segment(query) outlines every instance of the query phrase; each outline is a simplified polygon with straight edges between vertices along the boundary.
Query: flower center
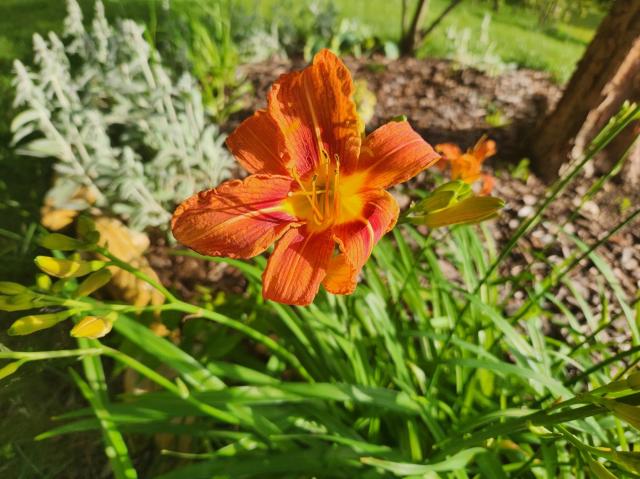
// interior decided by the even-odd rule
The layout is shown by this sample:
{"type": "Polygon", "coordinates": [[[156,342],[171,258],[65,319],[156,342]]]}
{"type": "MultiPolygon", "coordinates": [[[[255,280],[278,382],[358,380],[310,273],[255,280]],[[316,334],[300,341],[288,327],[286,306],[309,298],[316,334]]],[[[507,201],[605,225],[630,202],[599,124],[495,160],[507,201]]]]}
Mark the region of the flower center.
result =
{"type": "Polygon", "coordinates": [[[298,189],[289,193],[286,208],[289,213],[303,221],[310,232],[320,232],[335,225],[362,220],[365,203],[363,192],[366,188],[366,174],[361,173],[345,175],[341,173],[339,157],[335,157],[333,162],[329,161],[328,155],[324,154],[323,160],[310,178],[301,179],[296,171],[289,172],[298,185],[298,189]]]}
{"type": "Polygon", "coordinates": [[[321,153],[322,160],[310,179],[302,180],[293,168],[290,172],[300,189],[289,193],[290,204],[296,216],[307,221],[307,227],[312,231],[321,231],[333,225],[340,208],[341,195],[340,190],[340,158],[336,155],[332,164],[324,148],[321,153]]]}

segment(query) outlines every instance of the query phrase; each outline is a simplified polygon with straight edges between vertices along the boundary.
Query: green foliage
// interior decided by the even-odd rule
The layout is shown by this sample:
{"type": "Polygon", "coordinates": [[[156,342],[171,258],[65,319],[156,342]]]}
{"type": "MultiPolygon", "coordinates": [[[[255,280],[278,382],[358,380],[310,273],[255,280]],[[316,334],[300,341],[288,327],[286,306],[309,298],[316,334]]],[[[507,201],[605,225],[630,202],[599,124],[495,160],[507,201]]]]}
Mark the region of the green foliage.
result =
{"type": "Polygon", "coordinates": [[[446,57],[451,59],[462,65],[474,67],[494,75],[500,74],[516,66],[513,64],[505,63],[496,51],[496,43],[490,39],[490,32],[492,17],[490,13],[485,13],[482,20],[479,38],[472,38],[472,30],[468,27],[460,28],[456,26],[451,26],[447,29],[446,34],[448,45],[448,49],[446,53],[446,57]]]}
{"type": "Polygon", "coordinates": [[[542,26],[554,20],[569,20],[578,17],[583,17],[595,10],[608,9],[614,0],[521,0],[512,3],[520,4],[537,12],[538,17],[538,21],[542,26]]]}
{"type": "Polygon", "coordinates": [[[242,19],[234,20],[233,4],[230,0],[201,1],[173,4],[157,12],[153,9],[152,24],[154,28],[150,30],[148,36],[173,69],[179,71],[186,70],[192,72],[200,86],[206,111],[216,123],[222,123],[232,114],[245,106],[243,101],[251,86],[242,78],[238,77],[237,68],[241,61],[247,61],[249,56],[245,55],[244,36],[234,36],[234,26],[241,30],[244,17],[241,13],[234,13],[242,19]]]}
{"type": "MultiPolygon", "coordinates": [[[[493,1],[467,1],[453,10],[429,36],[418,51],[418,57],[452,57],[456,52],[454,36],[459,43],[466,43],[466,55],[482,60],[486,52],[476,47],[481,38],[483,22],[487,13],[492,15],[487,44],[492,47],[484,62],[499,68],[511,65],[548,71],[560,83],[566,82],[583,53],[603,15],[602,9],[590,10],[584,18],[565,18],[556,20],[546,25],[539,25],[535,11],[520,2],[502,2],[498,11],[493,10],[493,1]],[[469,28],[468,40],[460,33],[469,28]]],[[[357,19],[372,30],[380,45],[397,42],[400,37],[401,14],[400,1],[376,0],[334,0],[338,19],[357,19]]],[[[297,26],[305,14],[300,11],[307,2],[288,0],[236,0],[238,7],[256,13],[256,17],[268,25],[277,24],[279,29],[278,38],[283,45],[296,45],[297,52],[305,42],[297,38],[296,31],[311,31],[297,26]]],[[[427,25],[445,9],[451,0],[430,0],[429,12],[425,21],[427,25]]],[[[411,7],[416,2],[408,2],[411,7]]]]}
{"type": "Polygon", "coordinates": [[[298,56],[301,52],[306,60],[312,59],[313,55],[323,48],[329,48],[338,54],[359,56],[375,51],[379,51],[392,56],[397,54],[397,48],[391,39],[384,39],[366,24],[356,18],[343,15],[343,7],[347,7],[331,0],[320,0],[308,2],[299,2],[289,0],[272,5],[272,11],[265,14],[266,21],[272,23],[276,30],[279,43],[290,56],[298,56]]]}
{"type": "Polygon", "coordinates": [[[31,70],[19,61],[15,62],[16,107],[26,108],[12,121],[13,140],[19,147],[18,152],[32,157],[55,157],[56,182],[49,196],[57,208],[84,209],[93,203],[105,212],[121,216],[135,229],[143,229],[149,226],[165,227],[175,204],[195,191],[219,182],[228,175],[230,157],[222,145],[223,137],[205,117],[201,95],[192,78],[184,73],[176,84],[143,37],[144,28],[130,20],[122,20],[115,29],[106,20],[102,4],[98,1],[91,31],[86,30],[82,21],[82,12],[74,0],[69,0],[69,13],[65,21],[65,44],[52,32],[46,40],[38,34],[34,35],[35,69],[31,70]]]}
{"type": "Polygon", "coordinates": [[[520,180],[526,182],[530,174],[530,160],[527,158],[522,158],[518,163],[510,168],[510,174],[512,177],[520,180]]]}
{"type": "MultiPolygon", "coordinates": [[[[530,285],[531,293],[514,312],[505,279],[498,274],[500,263],[589,160],[640,114],[638,106],[629,105],[606,127],[586,154],[550,191],[498,255],[487,229],[459,226],[426,234],[408,225],[381,240],[364,271],[362,283],[351,297],[321,294],[313,305],[304,308],[263,301],[260,294],[263,257],[250,262],[201,256],[191,252],[175,252],[237,267],[249,282],[243,297],[225,296],[198,304],[187,303],[105,249],[81,237],[82,249],[93,248],[113,266],[133,273],[161,291],[167,302],[159,307],[137,307],[78,295],[73,277],[57,290],[26,288],[30,295],[91,315],[117,314],[109,344],[82,339],[78,349],[35,352],[0,352],[14,378],[42,359],[83,357],[86,380],[75,380],[91,407],[68,412],[59,418],[66,423],[41,434],[37,439],[101,430],[115,475],[134,478],[131,443],[141,436],[172,435],[190,437],[189,449],[170,449],[139,476],[168,478],[253,477],[267,478],[486,477],[582,477],[587,467],[604,478],[637,471],[638,455],[627,447],[637,440],[640,380],[636,367],[640,357],[633,307],[625,298],[609,267],[596,252],[601,244],[640,216],[637,208],[604,237],[590,245],[575,239],[576,250],[541,283],[530,285]],[[632,331],[632,347],[615,352],[600,333],[613,321],[606,307],[596,317],[578,288],[569,288],[571,295],[563,305],[551,293],[587,257],[596,266],[602,283],[611,289],[632,331]],[[118,381],[125,370],[134,371],[140,379],[133,386],[136,393],[117,397],[106,385],[118,381]],[[159,311],[167,328],[180,330],[180,344],[154,334],[145,324],[154,319],[159,311]],[[563,341],[544,333],[544,325],[564,330],[563,341]],[[568,302],[578,305],[588,326],[583,328],[568,302]],[[102,372],[102,364],[116,364],[110,375],[102,372]],[[565,312],[564,318],[550,311],[550,304],[565,312]]],[[[25,293],[25,287],[11,283],[1,283],[5,304],[25,293]]],[[[69,239],[56,236],[41,241],[52,246],[73,244],[69,239]]]]}
{"type": "MultiPolygon", "coordinates": [[[[493,63],[500,69],[502,64],[549,71],[558,82],[563,83],[567,81],[590,40],[603,13],[599,11],[593,11],[584,19],[573,19],[569,22],[557,20],[547,26],[541,26],[532,10],[527,9],[520,5],[505,5],[497,11],[488,11],[486,2],[478,3],[465,2],[465,4],[453,11],[429,37],[418,52],[418,56],[452,57],[456,52],[455,40],[464,45],[463,30],[470,29],[469,38],[464,56],[482,60],[486,53],[477,47],[482,37],[483,24],[487,15],[491,15],[491,24],[488,30],[488,44],[492,46],[488,53],[486,62],[490,67],[493,63]]],[[[442,10],[447,2],[436,2],[433,5],[431,16],[442,10]]]]}

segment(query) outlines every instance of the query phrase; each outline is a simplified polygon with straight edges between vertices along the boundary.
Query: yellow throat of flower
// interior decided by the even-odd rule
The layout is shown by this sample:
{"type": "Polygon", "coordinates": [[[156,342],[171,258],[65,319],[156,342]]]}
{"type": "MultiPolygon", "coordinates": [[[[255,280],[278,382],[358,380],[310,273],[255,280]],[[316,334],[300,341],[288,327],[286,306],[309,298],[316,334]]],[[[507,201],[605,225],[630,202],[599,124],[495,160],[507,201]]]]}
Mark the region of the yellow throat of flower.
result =
{"type": "Polygon", "coordinates": [[[294,169],[291,174],[300,189],[289,193],[287,208],[294,216],[304,221],[311,232],[317,232],[322,231],[334,225],[356,220],[361,217],[363,203],[357,193],[360,188],[360,181],[355,181],[353,176],[346,178],[340,175],[340,158],[336,155],[332,163],[327,154],[323,149],[322,154],[322,160],[312,175],[306,179],[302,180],[294,169]]]}

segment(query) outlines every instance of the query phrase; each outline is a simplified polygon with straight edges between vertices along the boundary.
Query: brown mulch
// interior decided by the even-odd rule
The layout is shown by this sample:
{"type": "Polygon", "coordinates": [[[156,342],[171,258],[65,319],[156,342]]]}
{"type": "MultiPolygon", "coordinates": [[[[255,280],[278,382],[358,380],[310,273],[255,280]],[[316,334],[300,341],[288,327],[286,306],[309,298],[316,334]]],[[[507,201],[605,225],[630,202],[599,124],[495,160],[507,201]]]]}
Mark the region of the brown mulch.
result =
{"type": "MultiPolygon", "coordinates": [[[[558,101],[562,91],[544,72],[518,69],[495,78],[472,68],[461,69],[449,61],[406,59],[391,60],[381,57],[370,59],[346,59],[355,79],[364,79],[377,98],[374,115],[367,128],[372,130],[395,116],[405,115],[415,129],[431,143],[454,142],[466,149],[485,133],[498,143],[498,155],[486,163],[497,177],[494,194],[505,199],[507,204],[501,216],[490,225],[499,247],[504,244],[522,221],[531,215],[548,190],[533,173],[523,180],[510,175],[511,166],[527,155],[527,138],[533,128],[558,101]],[[502,126],[491,126],[487,121],[488,116],[499,112],[502,126]]],[[[500,275],[522,279],[513,290],[505,291],[505,296],[510,298],[508,309],[516,309],[531,287],[549,274],[553,265],[558,265],[578,250],[570,234],[591,245],[621,221],[620,207],[621,194],[617,185],[611,182],[593,200],[586,203],[573,219],[581,198],[594,180],[585,177],[577,181],[549,208],[542,222],[521,241],[501,267],[500,275]]],[[[612,316],[621,311],[609,282],[613,281],[630,302],[636,297],[640,283],[640,231],[636,221],[597,250],[613,272],[613,277],[606,281],[591,260],[582,261],[569,277],[575,290],[584,296],[596,317],[602,312],[604,298],[612,316]]],[[[219,264],[204,264],[192,258],[174,257],[163,254],[164,246],[158,243],[151,255],[151,263],[158,271],[163,282],[192,297],[195,284],[206,284],[215,289],[240,292],[246,285],[238,271],[219,264]]],[[[247,100],[247,107],[232,117],[224,129],[229,132],[256,109],[265,107],[268,88],[279,75],[305,66],[304,61],[272,61],[244,66],[242,72],[253,86],[255,95],[247,100]]],[[[551,292],[557,299],[569,305],[578,318],[583,319],[580,306],[568,288],[563,285],[551,292]]],[[[410,188],[428,188],[428,174],[411,183],[410,188]]]]}
{"type": "MultiPolygon", "coordinates": [[[[405,115],[413,127],[431,143],[453,142],[465,147],[471,146],[482,134],[487,134],[498,142],[502,159],[511,160],[526,156],[526,145],[522,140],[531,130],[534,124],[555,105],[561,94],[561,88],[552,81],[547,73],[530,70],[517,70],[495,77],[471,68],[460,69],[453,63],[447,60],[404,58],[393,60],[378,56],[372,59],[360,58],[347,58],[346,63],[356,80],[365,79],[370,90],[376,94],[377,100],[374,116],[366,127],[371,131],[395,116],[405,115]],[[488,116],[498,111],[506,126],[493,128],[486,120],[488,116]]],[[[257,109],[266,107],[266,95],[271,84],[282,74],[305,66],[304,60],[290,61],[272,61],[242,66],[242,72],[252,84],[255,94],[244,109],[233,117],[228,126],[229,132],[243,119],[257,109]]]]}

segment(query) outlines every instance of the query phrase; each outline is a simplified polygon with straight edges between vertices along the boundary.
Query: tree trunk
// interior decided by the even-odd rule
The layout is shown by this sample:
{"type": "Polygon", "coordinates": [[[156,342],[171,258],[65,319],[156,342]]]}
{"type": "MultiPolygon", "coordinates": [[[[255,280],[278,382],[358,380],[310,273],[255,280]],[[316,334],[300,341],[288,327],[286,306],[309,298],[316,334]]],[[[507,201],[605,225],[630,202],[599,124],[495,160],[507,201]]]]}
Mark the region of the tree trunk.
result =
{"type": "Polygon", "coordinates": [[[400,42],[404,41],[404,38],[406,34],[408,28],[407,23],[407,9],[408,5],[407,4],[408,0],[401,0],[401,35],[400,42]]]}
{"type": "Polygon", "coordinates": [[[590,112],[603,103],[607,95],[606,87],[617,74],[629,56],[640,35],[640,0],[616,0],[607,16],[602,22],[596,34],[579,63],[557,107],[541,124],[530,139],[534,167],[542,178],[549,181],[557,177],[561,165],[566,161],[573,146],[574,141],[590,112]]]}
{"type": "MultiPolygon", "coordinates": [[[[626,100],[640,103],[640,38],[638,38],[618,71],[614,77],[603,90],[605,98],[599,106],[590,112],[581,130],[576,139],[573,151],[574,156],[581,154],[591,141],[606,124],[612,116],[616,114],[626,100]]],[[[607,172],[617,162],[637,137],[639,122],[635,122],[622,131],[602,153],[596,161],[596,169],[600,172],[607,172]]],[[[631,163],[639,161],[638,155],[633,153],[628,156],[625,166],[625,172],[631,167],[631,163]]],[[[625,175],[625,179],[629,179],[633,182],[637,181],[636,175],[625,175]]],[[[637,165],[632,171],[638,171],[639,165],[637,165]]]]}
{"type": "Polygon", "coordinates": [[[640,121],[639,121],[625,132],[629,137],[630,142],[635,142],[628,156],[624,167],[623,168],[623,172],[625,183],[631,186],[640,186],[640,121]]]}
{"type": "MultiPolygon", "coordinates": [[[[403,30],[403,34],[400,43],[401,52],[405,55],[413,55],[416,47],[419,42],[420,29],[428,10],[429,0],[419,0],[411,20],[411,22],[408,29],[403,30]]],[[[406,3],[403,7],[403,23],[405,22],[404,18],[406,10],[406,3]]]]}

